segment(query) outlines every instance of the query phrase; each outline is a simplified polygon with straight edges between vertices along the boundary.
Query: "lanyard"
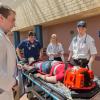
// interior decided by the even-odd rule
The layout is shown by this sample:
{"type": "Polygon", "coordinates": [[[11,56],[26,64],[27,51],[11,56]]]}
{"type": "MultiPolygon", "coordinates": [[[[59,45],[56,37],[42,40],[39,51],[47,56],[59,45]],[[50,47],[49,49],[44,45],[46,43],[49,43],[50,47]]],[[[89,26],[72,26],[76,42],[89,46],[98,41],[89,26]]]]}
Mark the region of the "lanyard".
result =
{"type": "Polygon", "coordinates": [[[29,41],[27,44],[28,49],[31,50],[31,48],[34,48],[35,46],[32,42],[32,45],[29,41]]]}
{"type": "MultiPolygon", "coordinates": [[[[86,43],[87,33],[83,42],[83,43],[87,44],[86,43]]],[[[76,37],[74,41],[75,42],[79,41],[78,40],[76,35],[76,37]]]]}

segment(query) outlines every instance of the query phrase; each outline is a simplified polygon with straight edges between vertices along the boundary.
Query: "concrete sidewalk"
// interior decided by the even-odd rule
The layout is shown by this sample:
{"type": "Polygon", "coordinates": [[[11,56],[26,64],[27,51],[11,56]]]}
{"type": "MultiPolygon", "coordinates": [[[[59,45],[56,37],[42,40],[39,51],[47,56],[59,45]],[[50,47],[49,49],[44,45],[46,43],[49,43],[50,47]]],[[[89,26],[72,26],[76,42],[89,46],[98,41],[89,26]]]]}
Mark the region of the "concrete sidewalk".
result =
{"type": "Polygon", "coordinates": [[[28,100],[27,97],[26,93],[20,100],[28,100]]]}

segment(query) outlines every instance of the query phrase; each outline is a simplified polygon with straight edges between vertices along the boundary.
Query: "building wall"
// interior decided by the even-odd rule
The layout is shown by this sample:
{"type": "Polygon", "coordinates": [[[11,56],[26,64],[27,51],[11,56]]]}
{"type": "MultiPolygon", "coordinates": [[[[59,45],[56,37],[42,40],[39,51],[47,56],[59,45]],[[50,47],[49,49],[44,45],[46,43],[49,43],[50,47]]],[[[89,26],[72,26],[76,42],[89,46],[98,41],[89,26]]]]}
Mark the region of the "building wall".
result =
{"type": "MultiPolygon", "coordinates": [[[[46,48],[49,42],[51,34],[55,33],[56,34],[57,34],[59,40],[63,45],[65,52],[66,53],[68,54],[68,48],[71,41],[72,37],[70,33],[71,29],[72,30],[76,33],[77,32],[76,27],[76,21],[72,22],[67,23],[67,22],[60,24],[50,26],[46,27],[43,28],[43,38],[44,48],[46,48]]],[[[100,67],[100,48],[99,43],[100,45],[99,41],[100,43],[100,38],[99,38],[97,33],[98,33],[99,30],[100,32],[100,14],[99,16],[91,17],[83,20],[86,20],[87,24],[87,33],[89,33],[95,40],[96,45],[98,53],[97,58],[96,56],[96,60],[93,66],[93,67],[95,74],[100,76],[100,71],[99,73],[100,67]]]]}
{"type": "Polygon", "coordinates": [[[21,41],[27,38],[28,36],[28,32],[27,31],[25,32],[21,32],[20,35],[20,39],[21,41]]]}
{"type": "MultiPolygon", "coordinates": [[[[25,32],[20,32],[20,39],[21,41],[27,38],[27,35],[28,37],[27,31],[25,32]]],[[[13,33],[9,33],[11,34],[8,34],[8,36],[13,45],[14,45],[14,37],[13,33]]]]}

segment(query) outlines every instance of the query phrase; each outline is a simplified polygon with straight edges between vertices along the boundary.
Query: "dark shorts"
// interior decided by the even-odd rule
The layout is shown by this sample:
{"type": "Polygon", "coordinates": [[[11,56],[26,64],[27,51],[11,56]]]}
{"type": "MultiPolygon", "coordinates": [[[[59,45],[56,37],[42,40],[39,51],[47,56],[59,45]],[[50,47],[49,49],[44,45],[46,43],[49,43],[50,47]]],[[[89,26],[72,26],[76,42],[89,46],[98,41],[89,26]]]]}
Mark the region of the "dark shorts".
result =
{"type": "MultiPolygon", "coordinates": [[[[87,66],[89,61],[90,60],[85,59],[71,59],[69,64],[72,66],[79,66],[84,68],[89,66],[87,66]]],[[[65,71],[68,67],[68,63],[66,63],[65,71]]]]}
{"type": "Polygon", "coordinates": [[[84,68],[88,66],[87,65],[89,61],[86,59],[72,59],[70,63],[75,66],[79,66],[84,68]]]}
{"type": "Polygon", "coordinates": [[[58,61],[62,61],[61,57],[55,57],[54,60],[58,61]]]}

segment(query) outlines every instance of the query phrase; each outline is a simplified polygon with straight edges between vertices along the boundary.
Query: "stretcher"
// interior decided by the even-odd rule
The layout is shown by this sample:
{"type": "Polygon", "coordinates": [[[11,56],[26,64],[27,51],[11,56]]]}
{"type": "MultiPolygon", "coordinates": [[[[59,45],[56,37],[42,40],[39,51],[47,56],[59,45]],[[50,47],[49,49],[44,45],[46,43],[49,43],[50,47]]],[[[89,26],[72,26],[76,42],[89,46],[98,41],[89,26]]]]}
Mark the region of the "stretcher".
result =
{"type": "Polygon", "coordinates": [[[23,90],[21,90],[23,94],[27,93],[27,98],[28,96],[29,100],[34,100],[34,97],[38,98],[35,100],[79,100],[77,99],[81,100],[79,99],[84,100],[88,100],[94,96],[98,93],[100,92],[100,79],[98,78],[95,79],[95,80],[97,84],[95,88],[93,90],[89,91],[81,92],[82,91],[77,91],[77,92],[69,90],[69,88],[65,87],[64,84],[60,83],[54,84],[48,83],[39,78],[36,78],[35,75],[30,73],[26,71],[22,71],[20,68],[20,75],[19,75],[21,78],[21,83],[20,81],[21,89],[23,90]],[[23,81],[22,77],[26,77],[24,78],[28,79],[28,81],[32,82],[32,84],[29,88],[28,86],[29,89],[28,92],[23,81]]]}
{"type": "Polygon", "coordinates": [[[63,83],[59,82],[55,84],[49,83],[45,81],[40,78],[37,78],[35,75],[36,72],[37,74],[37,70],[36,69],[32,70],[34,69],[30,70],[26,70],[18,69],[19,70],[18,73],[19,71],[18,77],[19,75],[19,81],[20,91],[21,91],[20,95],[22,95],[26,93],[27,93],[27,98],[28,96],[29,100],[37,100],[33,98],[36,97],[37,99],[38,100],[75,100],[73,99],[78,100],[78,99],[81,100],[89,100],[98,93],[100,92],[100,78],[95,77],[95,80],[94,80],[96,84],[96,88],[95,86],[93,89],[85,91],[78,90],[76,91],[70,89],[66,86],[63,83]],[[25,83],[31,83],[31,85],[27,87],[26,85],[28,85],[25,83]],[[25,82],[24,78],[27,79],[27,82],[25,82]]]}
{"type": "Polygon", "coordinates": [[[33,84],[32,92],[36,91],[34,92],[37,92],[34,94],[38,96],[38,99],[40,99],[44,100],[48,100],[48,97],[50,100],[50,98],[54,100],[72,100],[71,94],[69,89],[67,87],[59,86],[56,84],[54,84],[48,83],[39,78],[37,78],[33,75],[29,74],[31,75],[27,74],[27,72],[22,72],[23,76],[25,76],[25,77],[29,79],[27,80],[30,80],[33,84]],[[39,88],[41,90],[36,90],[35,87],[39,88]],[[44,93],[44,95],[43,95],[42,96],[38,94],[43,94],[44,93]],[[45,95],[47,95],[47,98],[47,99],[46,98],[46,97],[44,98],[45,95]]]}

